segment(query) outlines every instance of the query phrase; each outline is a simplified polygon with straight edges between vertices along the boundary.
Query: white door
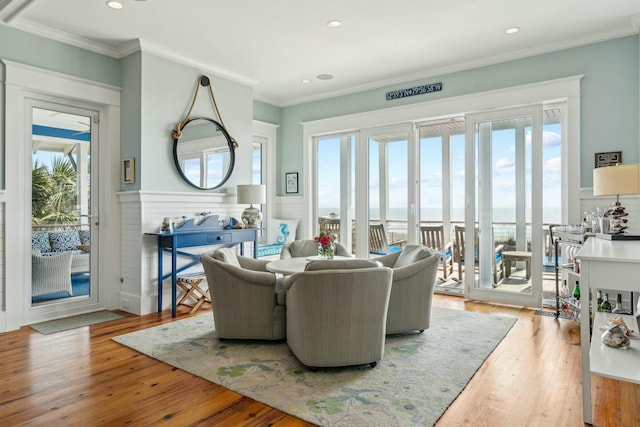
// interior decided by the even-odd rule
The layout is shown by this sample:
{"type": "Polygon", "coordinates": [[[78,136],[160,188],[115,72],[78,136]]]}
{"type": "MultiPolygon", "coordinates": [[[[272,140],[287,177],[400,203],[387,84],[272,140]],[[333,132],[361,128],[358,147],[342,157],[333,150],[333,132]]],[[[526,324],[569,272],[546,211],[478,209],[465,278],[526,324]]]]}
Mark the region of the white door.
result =
{"type": "Polygon", "coordinates": [[[469,298],[502,303],[537,307],[541,305],[542,289],[542,235],[542,104],[534,106],[508,109],[484,113],[466,115],[466,173],[465,220],[465,293],[469,298]]]}
{"type": "Polygon", "coordinates": [[[32,251],[31,286],[25,286],[26,318],[40,320],[57,317],[69,310],[98,302],[98,277],[97,273],[98,259],[98,168],[97,153],[98,113],[89,109],[39,100],[27,100],[25,116],[30,125],[26,135],[25,149],[29,151],[27,158],[30,164],[25,169],[31,175],[26,181],[31,183],[31,225],[32,251]],[[68,273],[62,254],[71,253],[71,266],[68,273]]]}

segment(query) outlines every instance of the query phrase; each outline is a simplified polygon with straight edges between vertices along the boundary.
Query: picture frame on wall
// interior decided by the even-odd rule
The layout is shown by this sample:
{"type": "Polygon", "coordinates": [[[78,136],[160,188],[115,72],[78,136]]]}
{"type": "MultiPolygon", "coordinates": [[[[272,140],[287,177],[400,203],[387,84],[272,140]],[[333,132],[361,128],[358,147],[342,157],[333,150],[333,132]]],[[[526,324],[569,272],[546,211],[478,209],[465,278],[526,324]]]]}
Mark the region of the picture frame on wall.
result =
{"type": "Polygon", "coordinates": [[[298,193],[298,173],[296,172],[288,172],[285,174],[286,182],[286,192],[287,194],[298,193]]]}
{"type": "Polygon", "coordinates": [[[616,151],[614,152],[605,152],[595,153],[595,168],[601,167],[614,166],[618,164],[622,164],[622,151],[616,151]]]}
{"type": "Polygon", "coordinates": [[[122,164],[122,182],[126,184],[131,184],[135,183],[135,158],[126,158],[128,159],[123,159],[122,164]]]}

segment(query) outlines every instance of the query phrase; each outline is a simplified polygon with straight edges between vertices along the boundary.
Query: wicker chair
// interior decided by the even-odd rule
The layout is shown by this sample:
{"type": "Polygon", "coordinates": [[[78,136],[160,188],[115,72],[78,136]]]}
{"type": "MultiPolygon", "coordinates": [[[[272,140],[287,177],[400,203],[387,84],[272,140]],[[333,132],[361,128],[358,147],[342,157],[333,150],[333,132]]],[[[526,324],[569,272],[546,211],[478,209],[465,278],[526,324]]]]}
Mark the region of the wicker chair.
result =
{"type": "Polygon", "coordinates": [[[69,251],[58,254],[45,256],[38,254],[32,254],[32,297],[59,292],[67,292],[69,296],[73,295],[71,278],[72,252],[69,251]]]}

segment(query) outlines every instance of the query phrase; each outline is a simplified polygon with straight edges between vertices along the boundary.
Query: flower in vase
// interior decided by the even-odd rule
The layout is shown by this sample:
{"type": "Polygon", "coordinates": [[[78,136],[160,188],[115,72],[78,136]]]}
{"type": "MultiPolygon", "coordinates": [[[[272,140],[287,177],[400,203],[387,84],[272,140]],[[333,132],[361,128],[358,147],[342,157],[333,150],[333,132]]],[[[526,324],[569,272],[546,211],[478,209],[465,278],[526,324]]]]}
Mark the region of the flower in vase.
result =
{"type": "Polygon", "coordinates": [[[314,240],[319,243],[318,250],[318,255],[322,258],[329,258],[327,259],[333,258],[335,247],[334,241],[334,237],[329,234],[324,232],[320,232],[319,235],[314,237],[314,240]]]}

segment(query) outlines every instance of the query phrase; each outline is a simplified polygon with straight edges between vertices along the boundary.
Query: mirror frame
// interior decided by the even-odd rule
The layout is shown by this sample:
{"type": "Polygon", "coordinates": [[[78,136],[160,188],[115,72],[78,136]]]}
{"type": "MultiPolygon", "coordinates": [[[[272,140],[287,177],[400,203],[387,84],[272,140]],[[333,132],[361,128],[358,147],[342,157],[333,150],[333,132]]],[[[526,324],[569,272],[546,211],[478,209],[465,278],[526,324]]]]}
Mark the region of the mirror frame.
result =
{"type": "Polygon", "coordinates": [[[180,131],[183,131],[190,122],[198,120],[205,120],[211,122],[226,138],[230,154],[229,167],[226,173],[218,184],[212,187],[202,187],[194,183],[186,177],[180,165],[177,151],[180,138],[173,138],[173,157],[176,168],[183,180],[191,186],[200,190],[211,190],[219,188],[227,182],[233,171],[235,164],[235,145],[227,130],[216,120],[204,117],[194,117],[185,122],[180,131]]]}

